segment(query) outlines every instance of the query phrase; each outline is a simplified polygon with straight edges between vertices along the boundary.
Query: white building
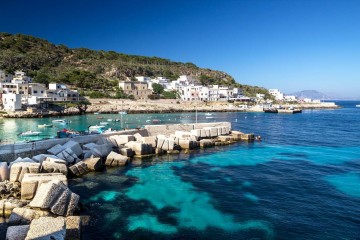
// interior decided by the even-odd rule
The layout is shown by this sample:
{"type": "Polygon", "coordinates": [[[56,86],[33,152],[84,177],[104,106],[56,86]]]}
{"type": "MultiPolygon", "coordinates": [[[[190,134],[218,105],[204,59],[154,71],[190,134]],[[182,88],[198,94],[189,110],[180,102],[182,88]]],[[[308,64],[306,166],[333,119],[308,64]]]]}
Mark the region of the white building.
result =
{"type": "Polygon", "coordinates": [[[26,76],[25,72],[21,71],[15,71],[15,74],[12,80],[12,83],[19,83],[17,84],[26,83],[30,83],[32,82],[32,78],[31,78],[27,76],[26,76]]]}
{"type": "Polygon", "coordinates": [[[262,100],[266,99],[265,98],[265,94],[256,94],[256,98],[262,100]]]}
{"type": "Polygon", "coordinates": [[[284,100],[288,102],[292,102],[297,101],[297,100],[296,96],[288,95],[287,94],[284,98],[284,100]]]}
{"type": "Polygon", "coordinates": [[[190,86],[186,86],[182,88],[180,92],[181,98],[184,101],[205,101],[209,100],[209,89],[210,88],[199,85],[196,86],[192,85],[190,86]]]}
{"type": "Polygon", "coordinates": [[[4,110],[8,111],[12,111],[21,110],[22,106],[21,98],[21,94],[8,93],[2,95],[2,101],[4,110]]]}
{"type": "Polygon", "coordinates": [[[7,83],[11,83],[12,79],[13,79],[13,75],[11,74],[6,74],[6,72],[2,70],[0,70],[0,82],[7,83]]]}
{"type": "Polygon", "coordinates": [[[280,101],[283,100],[284,100],[284,94],[278,89],[269,89],[269,94],[270,94],[275,97],[275,99],[280,101]]]}
{"type": "Polygon", "coordinates": [[[142,82],[146,82],[147,83],[151,81],[151,78],[149,77],[141,76],[137,76],[139,77],[134,77],[138,80],[136,81],[142,82]]]}

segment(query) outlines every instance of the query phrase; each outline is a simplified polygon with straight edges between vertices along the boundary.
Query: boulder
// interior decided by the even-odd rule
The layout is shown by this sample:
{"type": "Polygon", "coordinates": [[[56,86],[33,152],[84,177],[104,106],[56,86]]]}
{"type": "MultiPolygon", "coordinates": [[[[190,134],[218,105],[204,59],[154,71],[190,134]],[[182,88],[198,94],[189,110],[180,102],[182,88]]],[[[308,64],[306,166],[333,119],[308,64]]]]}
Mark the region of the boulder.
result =
{"type": "Polygon", "coordinates": [[[14,226],[8,227],[6,234],[6,240],[24,240],[26,237],[29,230],[30,225],[23,225],[21,226],[14,226]]]}
{"type": "Polygon", "coordinates": [[[91,171],[99,171],[103,168],[103,164],[101,158],[98,157],[98,158],[91,156],[93,157],[88,158],[83,161],[87,166],[87,168],[91,171]]]}
{"type": "MultiPolygon", "coordinates": [[[[58,154],[56,156],[61,159],[66,160],[66,161],[68,164],[71,163],[75,163],[77,161],[78,157],[72,150],[71,148],[67,148],[58,154]]],[[[81,151],[82,153],[82,150],[81,151]]]]}
{"type": "Polygon", "coordinates": [[[26,173],[39,173],[40,165],[39,163],[32,163],[24,162],[20,162],[12,165],[10,169],[10,181],[13,182],[17,182],[15,181],[21,182],[21,181],[26,173]]]}
{"type": "Polygon", "coordinates": [[[61,152],[67,148],[64,147],[59,144],[56,145],[46,151],[53,155],[56,155],[60,153],[61,152]]]}
{"type": "Polygon", "coordinates": [[[26,240],[64,240],[66,235],[66,231],[65,220],[63,217],[41,217],[38,219],[36,219],[31,222],[29,230],[25,239],[26,240]]]}
{"type": "Polygon", "coordinates": [[[9,168],[7,163],[5,162],[0,162],[0,182],[2,182],[6,180],[9,180],[10,174],[9,168]]]}
{"type": "Polygon", "coordinates": [[[57,215],[66,216],[72,215],[77,205],[79,200],[79,196],[71,191],[65,184],[58,180],[53,180],[50,182],[41,184],[37,191],[35,196],[31,202],[30,202],[29,206],[33,208],[37,208],[46,209],[53,213],[57,215]]]}
{"type": "Polygon", "coordinates": [[[69,216],[65,218],[66,224],[66,240],[80,240],[81,238],[81,217],[79,216],[69,216]]]}
{"type": "Polygon", "coordinates": [[[105,164],[105,165],[114,167],[119,166],[125,166],[128,162],[128,158],[120,154],[113,152],[111,152],[107,157],[105,164]]]}
{"type": "Polygon", "coordinates": [[[37,218],[45,216],[49,216],[50,214],[49,212],[41,210],[37,210],[26,208],[15,208],[13,209],[8,221],[8,225],[12,226],[15,225],[25,225],[30,224],[33,219],[37,219],[37,218]]]}
{"type": "Polygon", "coordinates": [[[25,174],[25,175],[21,182],[22,187],[21,188],[21,199],[27,200],[31,200],[35,196],[37,189],[42,183],[46,183],[56,179],[62,182],[66,185],[67,185],[67,179],[65,175],[61,173],[43,173],[39,174],[25,174]]]}
{"type": "Polygon", "coordinates": [[[65,175],[67,175],[68,169],[67,170],[67,165],[58,161],[53,161],[48,158],[44,161],[43,162],[41,168],[41,172],[44,173],[61,173],[65,175]]]}
{"type": "Polygon", "coordinates": [[[90,171],[87,166],[87,164],[86,164],[82,161],[79,162],[70,167],[69,168],[70,172],[74,175],[78,177],[83,175],[89,172],[90,172],[90,171]]]}
{"type": "Polygon", "coordinates": [[[62,146],[66,149],[71,149],[73,153],[76,153],[74,154],[78,157],[81,156],[83,152],[81,147],[79,143],[74,141],[69,141],[67,142],[62,146]]]}

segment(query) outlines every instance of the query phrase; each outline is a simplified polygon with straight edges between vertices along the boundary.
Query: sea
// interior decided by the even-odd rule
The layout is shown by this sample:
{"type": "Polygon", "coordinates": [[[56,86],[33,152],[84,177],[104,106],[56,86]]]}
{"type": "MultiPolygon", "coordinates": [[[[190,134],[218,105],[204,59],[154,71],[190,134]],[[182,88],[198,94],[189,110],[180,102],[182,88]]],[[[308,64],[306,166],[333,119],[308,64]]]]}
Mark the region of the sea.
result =
{"type": "MultiPolygon", "coordinates": [[[[167,155],[132,161],[127,167],[108,169],[100,173],[92,173],[69,182],[69,187],[80,196],[80,214],[90,216],[83,233],[83,239],[320,239],[360,239],[360,108],[355,107],[360,102],[350,101],[336,102],[343,108],[330,110],[306,110],[299,114],[246,113],[242,112],[214,113],[210,116],[202,113],[154,114],[128,114],[123,121],[130,127],[140,126],[155,119],[161,120],[161,123],[191,123],[197,118],[199,122],[231,121],[233,129],[262,136],[262,140],[251,143],[241,142],[230,145],[197,150],[187,154],[167,155]]],[[[9,130],[16,132],[36,128],[37,124],[51,122],[51,119],[2,119],[0,125],[1,136],[12,137],[14,141],[22,140],[10,134],[9,130]]],[[[99,122],[98,115],[67,117],[71,122],[67,128],[86,128],[99,122]]],[[[47,134],[54,134],[58,128],[53,127],[47,134]]],[[[117,115],[101,115],[113,120],[117,115]]],[[[120,127],[118,122],[112,122],[113,128],[120,127]]]]}

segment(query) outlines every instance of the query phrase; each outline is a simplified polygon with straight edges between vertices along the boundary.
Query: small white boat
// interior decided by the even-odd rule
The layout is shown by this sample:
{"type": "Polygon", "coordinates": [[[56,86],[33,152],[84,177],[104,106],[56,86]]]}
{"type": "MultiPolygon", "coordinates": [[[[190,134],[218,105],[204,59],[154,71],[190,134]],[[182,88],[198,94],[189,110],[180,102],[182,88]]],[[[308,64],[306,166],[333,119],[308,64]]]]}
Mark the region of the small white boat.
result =
{"type": "Polygon", "coordinates": [[[62,119],[59,119],[51,121],[54,123],[62,124],[66,124],[70,122],[71,121],[69,121],[62,119]]]}
{"type": "Polygon", "coordinates": [[[105,126],[103,125],[108,125],[110,123],[106,122],[100,122],[100,125],[105,126]]]}
{"type": "Polygon", "coordinates": [[[215,118],[213,116],[206,116],[207,119],[215,118]]]}
{"type": "Polygon", "coordinates": [[[97,115],[100,113],[98,112],[93,113],[96,115],[97,115]]]}
{"type": "Polygon", "coordinates": [[[162,121],[159,119],[154,119],[153,118],[152,123],[160,123],[162,121]]]}
{"type": "Polygon", "coordinates": [[[107,119],[108,123],[109,122],[115,121],[112,119],[107,119]]]}
{"type": "Polygon", "coordinates": [[[206,116],[211,116],[213,114],[211,113],[205,113],[206,116]]]}
{"type": "Polygon", "coordinates": [[[50,128],[54,126],[51,124],[40,124],[39,123],[38,128],[50,128]]]}
{"type": "Polygon", "coordinates": [[[94,126],[90,126],[89,128],[89,132],[92,133],[100,133],[104,132],[105,126],[100,126],[96,125],[94,126]]]}
{"type": "Polygon", "coordinates": [[[355,106],[359,108],[360,108],[360,104],[358,105],[355,106]]]}
{"type": "Polygon", "coordinates": [[[37,136],[41,134],[43,132],[34,131],[28,130],[30,131],[23,132],[18,135],[22,136],[37,136]]]}
{"type": "Polygon", "coordinates": [[[128,114],[127,113],[126,111],[120,111],[119,114],[124,115],[128,114]]]}

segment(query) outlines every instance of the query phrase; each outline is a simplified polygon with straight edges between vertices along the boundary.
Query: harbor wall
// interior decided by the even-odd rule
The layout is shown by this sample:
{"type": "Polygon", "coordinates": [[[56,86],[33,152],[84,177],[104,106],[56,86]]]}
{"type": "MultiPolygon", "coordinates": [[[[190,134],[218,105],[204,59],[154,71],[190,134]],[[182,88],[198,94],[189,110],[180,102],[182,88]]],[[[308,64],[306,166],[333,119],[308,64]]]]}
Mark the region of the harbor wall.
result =
{"type": "Polygon", "coordinates": [[[176,131],[189,131],[193,129],[200,129],[206,127],[228,127],[231,129],[231,122],[215,122],[213,123],[202,123],[180,124],[152,125],[145,125],[143,129],[134,129],[102,134],[79,136],[71,138],[57,138],[31,142],[0,145],[0,162],[9,162],[13,161],[19,157],[21,158],[34,156],[38,154],[46,153],[47,150],[58,144],[62,145],[63,144],[70,140],[80,143],[81,145],[93,142],[95,143],[105,137],[115,135],[133,135],[139,133],[144,136],[155,136],[159,134],[168,136],[176,131]]]}

